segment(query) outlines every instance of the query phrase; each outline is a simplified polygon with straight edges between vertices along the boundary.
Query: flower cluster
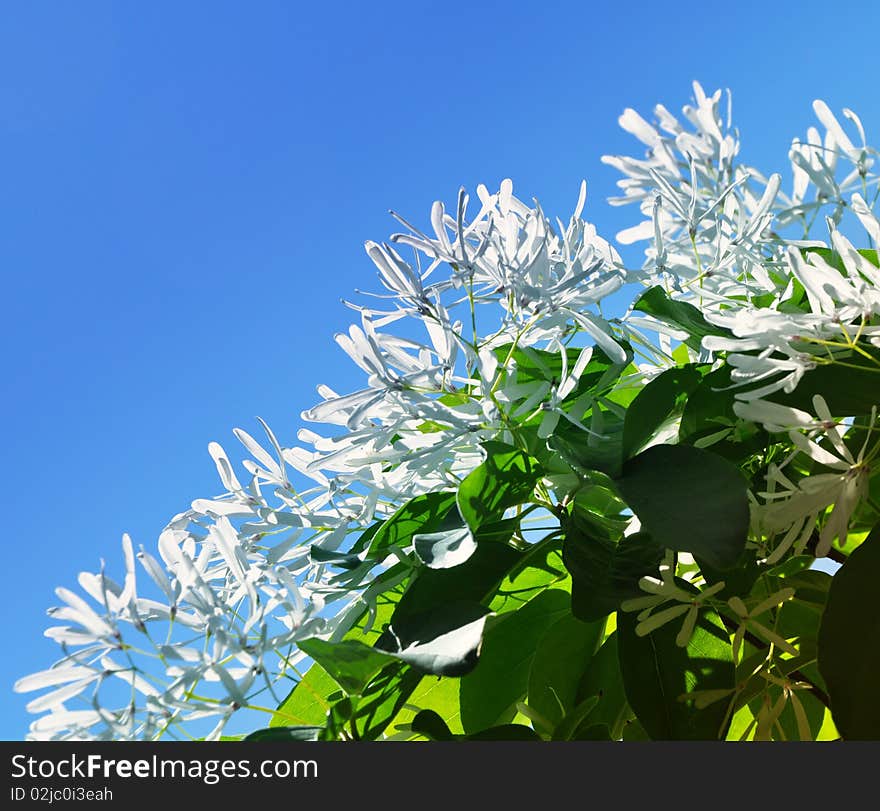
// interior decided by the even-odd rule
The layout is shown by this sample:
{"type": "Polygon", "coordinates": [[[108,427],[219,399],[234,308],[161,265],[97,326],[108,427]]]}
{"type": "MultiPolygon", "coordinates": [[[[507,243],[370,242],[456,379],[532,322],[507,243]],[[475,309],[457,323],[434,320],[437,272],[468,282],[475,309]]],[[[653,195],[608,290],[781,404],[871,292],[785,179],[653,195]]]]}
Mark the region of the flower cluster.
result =
{"type": "Polygon", "coordinates": [[[366,387],[343,396],[320,385],[321,402],[303,413],[304,419],[325,426],[328,436],[302,429],[299,447],[283,447],[264,423],[269,451],[243,430],[234,431],[251,457],[243,463],[251,479],[243,486],[221,446],[209,445],[225,492],[216,498],[195,500],[188,511],[174,517],[158,540],[159,558],[124,541],[125,576],[121,587],[104,571],[79,576],[85,597],[59,588],[64,605],[49,612],[59,624],[46,632],[61,645],[63,657],[50,668],[17,681],[17,691],[54,688],[28,703],[28,710],[45,714],[32,724],[31,737],[64,739],[188,737],[200,732],[217,739],[233,714],[242,709],[264,710],[264,696],[276,707],[299,677],[297,641],[311,636],[338,637],[389,583],[375,579],[392,562],[407,562],[406,550],[391,550],[386,560],[347,554],[354,540],[416,494],[453,486],[483,460],[482,441],[509,436],[509,424],[527,412],[543,413],[546,433],[564,413],[557,405],[574,387],[592,353],[587,344],[596,343],[613,358],[624,359],[624,350],[597,306],[623,283],[622,263],[616,251],[581,216],[587,188],[582,184],[576,210],[566,226],[551,222],[539,207],[530,208],[515,197],[507,180],[494,195],[479,186],[479,213],[467,221],[468,196],[462,191],[453,217],[437,202],[431,211],[432,236],[411,226],[386,244],[365,244],[385,290],[383,307],[357,306],[361,321],[336,340],[366,376],[366,387]],[[566,371],[556,384],[518,379],[511,347],[559,351],[566,371]],[[425,339],[398,337],[385,329],[403,318],[418,321],[425,339]],[[574,339],[585,348],[569,370],[567,349],[574,339]],[[138,562],[149,587],[149,597],[138,592],[138,562]],[[407,262],[395,246],[414,251],[414,262],[407,262]],[[309,480],[310,488],[297,491],[292,479],[309,480]],[[215,719],[206,730],[202,719],[215,719]]]}

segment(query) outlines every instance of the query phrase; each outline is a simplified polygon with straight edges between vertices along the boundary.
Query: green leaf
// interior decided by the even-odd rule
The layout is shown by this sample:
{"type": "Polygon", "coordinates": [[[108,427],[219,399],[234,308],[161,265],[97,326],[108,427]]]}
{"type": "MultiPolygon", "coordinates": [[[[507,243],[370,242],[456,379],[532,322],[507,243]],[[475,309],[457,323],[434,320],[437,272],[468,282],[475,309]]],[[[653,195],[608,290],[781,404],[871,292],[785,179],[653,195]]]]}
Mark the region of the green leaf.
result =
{"type": "Polygon", "coordinates": [[[358,696],[345,696],[333,702],[326,715],[325,726],[320,736],[321,741],[332,741],[340,739],[347,726],[350,733],[351,727],[348,723],[352,721],[358,704],[358,696]]]}
{"type": "Polygon", "coordinates": [[[488,609],[478,603],[460,601],[446,604],[442,612],[432,610],[397,618],[377,643],[376,647],[424,672],[448,676],[460,676],[473,670],[478,661],[484,626],[488,609]]]}
{"type": "Polygon", "coordinates": [[[687,345],[682,343],[675,347],[671,353],[671,356],[678,366],[684,366],[691,363],[691,353],[687,345]]]}
{"type": "Polygon", "coordinates": [[[712,609],[702,609],[692,636],[685,649],[676,644],[679,623],[673,622],[664,625],[645,636],[636,635],[637,617],[621,611],[618,616],[619,654],[621,671],[628,701],[644,729],[655,740],[723,740],[725,733],[726,702],[718,701],[702,709],[695,708],[692,695],[695,691],[733,689],[735,685],[735,670],[729,636],[720,617],[712,609]]]}
{"type": "Polygon", "coordinates": [[[786,558],[780,563],[774,566],[767,571],[767,575],[781,577],[785,578],[808,569],[816,561],[812,555],[802,554],[786,558]]]}
{"type": "MultiPolygon", "coordinates": [[[[432,611],[442,612],[448,603],[458,601],[489,602],[501,583],[525,560],[523,553],[503,543],[481,543],[471,558],[459,566],[446,570],[423,568],[407,584],[378,595],[375,616],[366,611],[345,638],[366,642],[384,638],[387,647],[396,650],[394,645],[387,645],[388,632],[381,630],[392,622],[397,627],[409,617],[432,611]],[[368,623],[373,629],[366,633],[368,623]]],[[[422,680],[423,672],[395,659],[365,690],[359,701],[354,724],[363,739],[375,739],[400,714],[403,706],[422,680]]],[[[330,698],[339,686],[322,667],[315,663],[295,686],[273,717],[270,726],[325,725],[328,711],[333,704],[330,698]]],[[[548,572],[545,577],[559,579],[565,572],[548,572]]],[[[485,532],[499,532],[498,525],[486,525],[485,532]]]]}
{"type": "Polygon", "coordinates": [[[375,740],[379,738],[391,722],[397,717],[407,700],[423,679],[423,673],[400,662],[395,661],[382,671],[360,697],[356,697],[357,707],[350,724],[359,740],[375,740]]]}
{"type": "Polygon", "coordinates": [[[739,470],[731,463],[708,451],[685,445],[656,445],[625,463],[621,476],[616,483],[623,497],[640,520],[642,530],[648,533],[660,547],[691,552],[717,569],[734,567],[743,552],[749,525],[749,511],[746,482],[739,470]]]}
{"type": "MultiPolygon", "coordinates": [[[[794,587],[796,601],[811,605],[821,613],[824,611],[828,598],[829,591],[833,582],[833,577],[826,572],[809,569],[790,573],[783,578],[777,579],[774,588],[794,587]]],[[[785,603],[781,608],[783,609],[791,603],[785,603]]]]}
{"type": "Polygon", "coordinates": [[[475,552],[465,563],[450,569],[435,569],[425,568],[420,570],[408,587],[396,607],[391,619],[392,624],[397,624],[404,617],[434,610],[443,611],[448,603],[460,601],[481,603],[489,599],[503,579],[522,558],[522,553],[506,544],[478,544],[475,552]]]}
{"type": "Polygon", "coordinates": [[[535,741],[540,739],[533,730],[523,725],[511,724],[493,727],[468,735],[454,735],[440,716],[432,710],[423,710],[416,715],[412,723],[412,730],[434,741],[495,740],[522,740],[535,741]]]}
{"type": "Polygon", "coordinates": [[[326,698],[339,689],[337,682],[320,666],[313,665],[295,685],[288,695],[282,702],[270,721],[270,727],[282,727],[292,725],[323,725],[331,702],[326,698]]]}
{"type": "Polygon", "coordinates": [[[417,430],[422,433],[436,433],[448,430],[448,426],[442,424],[432,420],[427,420],[417,425],[417,430]]]}
{"type": "MultiPolygon", "coordinates": [[[[326,697],[321,699],[324,709],[323,716],[324,730],[320,735],[320,740],[339,740],[343,730],[347,736],[360,740],[375,740],[379,738],[392,720],[397,717],[406,701],[422,679],[422,673],[389,656],[388,663],[359,695],[336,697],[338,693],[325,693],[326,697]]],[[[303,694],[299,691],[313,674],[322,674],[326,679],[330,678],[317,663],[309,671],[288,700],[295,699],[303,694]]],[[[273,725],[280,714],[280,710],[273,720],[273,725]]]]}
{"type": "MultiPolygon", "coordinates": [[[[615,630],[605,640],[590,662],[578,687],[576,701],[579,705],[593,697],[598,698],[598,703],[586,716],[578,721],[578,726],[605,725],[611,732],[613,737],[620,737],[617,733],[625,721],[632,715],[626,697],[618,652],[618,634],[615,630]]],[[[575,734],[577,730],[573,729],[570,734],[575,734]]]]}
{"type": "Polygon", "coordinates": [[[736,392],[742,390],[732,388],[731,368],[725,365],[706,374],[690,394],[683,410],[679,430],[680,441],[695,439],[716,432],[721,428],[734,426],[739,419],[733,410],[733,405],[736,401],[736,392]]]}
{"type": "Polygon", "coordinates": [[[485,524],[481,526],[477,534],[476,539],[476,543],[507,543],[520,526],[520,517],[519,515],[485,524]]]}
{"type": "Polygon", "coordinates": [[[545,542],[540,549],[533,548],[512,568],[497,588],[489,605],[493,613],[500,614],[516,611],[540,593],[551,587],[570,591],[570,577],[562,563],[560,548],[561,540],[555,537],[549,544],[545,542]]]}
{"type": "Polygon", "coordinates": [[[634,741],[647,741],[651,740],[641,723],[635,717],[626,722],[622,731],[622,739],[627,742],[634,741]]]}
{"type": "Polygon", "coordinates": [[[764,399],[813,413],[812,399],[816,394],[824,397],[832,414],[842,417],[846,416],[869,415],[872,408],[880,402],[880,348],[862,345],[861,350],[869,354],[870,358],[855,352],[845,352],[835,356],[838,363],[821,365],[805,373],[792,393],[775,392],[764,399]]]}
{"type": "Polygon", "coordinates": [[[422,710],[430,710],[436,713],[453,734],[460,734],[464,731],[460,721],[459,692],[460,679],[452,677],[431,677],[425,676],[413,692],[400,712],[395,718],[391,727],[395,730],[400,731],[411,725],[416,715],[422,710]]]}
{"type": "Polygon", "coordinates": [[[433,710],[427,709],[419,712],[413,719],[411,723],[411,730],[432,740],[441,741],[451,741],[455,737],[442,717],[433,710]]]}
{"type": "Polygon", "coordinates": [[[387,654],[378,651],[357,640],[347,640],[336,642],[330,642],[316,638],[298,641],[299,648],[327,671],[337,684],[350,695],[362,693],[363,688],[390,662],[387,654]]]}
{"type": "Polygon", "coordinates": [[[413,536],[414,550],[419,559],[430,568],[445,569],[459,566],[470,558],[479,543],[507,543],[520,525],[520,516],[497,520],[482,524],[475,533],[468,527],[457,508],[450,510],[437,531],[428,533],[418,533],[413,536]]]}
{"type": "Polygon", "coordinates": [[[405,504],[383,523],[374,535],[369,549],[372,554],[392,548],[405,547],[412,543],[413,536],[419,533],[428,533],[440,530],[456,503],[456,492],[431,492],[416,497],[405,504]]]}
{"type": "MultiPolygon", "coordinates": [[[[830,265],[842,273],[846,273],[844,264],[839,254],[834,250],[826,248],[814,247],[810,247],[802,250],[805,257],[812,253],[819,255],[822,258],[830,265]]],[[[878,252],[874,249],[858,249],[858,253],[876,267],[880,266],[880,262],[878,262],[878,252]]]]}
{"type": "Polygon", "coordinates": [[[489,441],[482,445],[487,454],[486,460],[466,477],[459,486],[457,500],[459,511],[470,528],[475,534],[483,525],[501,520],[506,509],[528,501],[541,474],[538,464],[534,459],[520,450],[501,442],[489,441]]]}
{"type": "Polygon", "coordinates": [[[320,563],[329,563],[343,569],[355,569],[364,562],[355,554],[341,553],[337,551],[330,551],[322,549],[315,544],[311,546],[309,554],[312,561],[320,563]]]}
{"type": "Polygon", "coordinates": [[[594,472],[598,471],[612,477],[618,475],[623,461],[623,438],[624,422],[614,414],[602,410],[603,427],[601,432],[590,433],[577,427],[566,420],[561,420],[554,432],[547,440],[547,447],[556,453],[581,477],[588,480],[592,479],[594,472]]]}
{"type": "Polygon", "coordinates": [[[439,402],[445,405],[455,407],[469,404],[471,402],[471,398],[466,392],[451,392],[441,395],[438,399],[439,402]]]}
{"type": "Polygon", "coordinates": [[[479,664],[469,675],[462,679],[460,687],[460,700],[462,724],[467,733],[487,728],[498,722],[510,720],[516,703],[525,695],[528,687],[529,671],[538,642],[548,627],[569,611],[569,594],[561,589],[549,589],[540,593],[520,609],[500,617],[486,630],[479,664]]]}
{"type": "Polygon", "coordinates": [[[880,528],[875,528],[869,537],[853,551],[832,579],[818,638],[818,666],[827,686],[835,725],[845,740],[880,740],[880,613],[878,609],[877,586],[880,569],[880,528]]]}
{"type": "Polygon", "coordinates": [[[242,739],[245,741],[315,741],[321,738],[324,728],[319,726],[292,726],[290,727],[272,727],[255,731],[242,739]]]}
{"type": "Polygon", "coordinates": [[[577,513],[579,522],[584,526],[584,531],[608,540],[617,540],[623,535],[632,520],[632,513],[627,505],[620,497],[613,480],[596,473],[589,484],[576,492],[574,500],[574,509],[577,513]]]}
{"type": "Polygon", "coordinates": [[[375,535],[382,526],[384,522],[380,521],[376,521],[362,532],[350,550],[350,554],[358,555],[367,549],[375,535]]]}
{"type": "Polygon", "coordinates": [[[633,309],[650,315],[665,323],[683,330],[689,334],[684,343],[695,350],[700,348],[702,338],[708,335],[732,336],[729,331],[708,322],[697,307],[685,302],[672,300],[662,287],[654,286],[643,293],[633,305],[633,309]]]}
{"type": "Polygon", "coordinates": [[[600,696],[594,694],[566,713],[559,721],[552,735],[552,740],[563,741],[579,739],[579,731],[584,728],[592,731],[598,728],[605,729],[606,740],[608,733],[608,727],[603,724],[586,724],[587,720],[600,702],[600,696]]]}
{"type": "Polygon", "coordinates": [[[426,534],[418,534],[413,537],[416,555],[429,567],[437,569],[445,569],[455,567],[466,561],[476,549],[476,542],[470,528],[465,525],[426,534]]]}
{"type": "Polygon", "coordinates": [[[592,532],[588,523],[582,519],[580,512],[576,509],[565,522],[565,536],[563,548],[563,560],[572,577],[572,611],[578,619],[589,622],[601,619],[617,609],[623,600],[643,595],[638,586],[639,578],[656,573],[664,552],[649,535],[639,532],[615,541],[592,532]]]}
{"type": "Polygon", "coordinates": [[[555,622],[543,635],[537,644],[529,673],[527,705],[556,726],[574,710],[578,686],[595,652],[601,643],[605,625],[605,621],[585,623],[568,613],[555,622]]]}
{"type": "Polygon", "coordinates": [[[668,369],[652,380],[642,389],[627,409],[623,431],[622,447],[623,457],[628,459],[646,443],[672,414],[678,411],[691,393],[696,389],[708,367],[704,365],[692,364],[678,368],[668,369]]]}

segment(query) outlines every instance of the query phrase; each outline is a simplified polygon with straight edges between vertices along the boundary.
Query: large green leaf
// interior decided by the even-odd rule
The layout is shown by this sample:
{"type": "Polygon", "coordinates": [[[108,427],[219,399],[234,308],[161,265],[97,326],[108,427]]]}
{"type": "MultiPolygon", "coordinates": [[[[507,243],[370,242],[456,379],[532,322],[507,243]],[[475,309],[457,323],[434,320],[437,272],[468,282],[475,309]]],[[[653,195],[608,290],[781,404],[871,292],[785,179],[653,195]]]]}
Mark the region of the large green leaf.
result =
{"type": "Polygon", "coordinates": [[[460,565],[449,569],[421,568],[406,589],[390,618],[391,624],[398,624],[402,618],[434,610],[442,612],[449,603],[458,601],[482,603],[490,599],[501,582],[523,557],[523,553],[506,544],[482,543],[476,549],[469,559],[460,565]]]}
{"type": "Polygon", "coordinates": [[[528,678],[528,706],[537,712],[552,725],[556,726],[575,709],[577,690],[583,676],[602,640],[605,622],[583,622],[570,614],[566,614],[549,627],[537,643],[528,678]]]}
{"type": "Polygon", "coordinates": [[[516,611],[540,593],[551,587],[564,589],[570,592],[570,577],[562,562],[560,547],[561,539],[555,538],[525,553],[517,565],[510,570],[496,589],[489,605],[492,612],[499,615],[512,611],[516,611]]]}
{"type": "Polygon", "coordinates": [[[623,600],[641,595],[638,585],[639,578],[656,572],[663,556],[663,551],[651,537],[644,533],[636,533],[630,536],[611,539],[594,532],[576,508],[573,513],[565,522],[565,538],[563,548],[563,560],[572,577],[572,610],[575,616],[586,622],[599,620],[616,610],[623,600]]]}
{"type": "MultiPolygon", "coordinates": [[[[461,673],[474,664],[479,648],[482,616],[487,611],[480,605],[490,602],[502,582],[510,577],[518,565],[526,565],[527,556],[503,542],[515,528],[515,522],[493,521],[481,528],[479,538],[488,538],[490,542],[481,543],[466,563],[447,569],[420,568],[408,583],[378,595],[374,613],[366,610],[345,638],[368,645],[378,642],[397,657],[364,687],[351,708],[353,717],[344,722],[363,739],[373,739],[381,735],[389,723],[399,715],[408,698],[419,686],[425,669],[461,673]],[[449,605],[459,601],[470,603],[479,614],[466,618],[449,615],[449,605]],[[454,642],[459,652],[464,641],[469,642],[463,655],[450,656],[448,644],[454,642]],[[441,629],[444,614],[452,623],[441,629]],[[397,638],[387,629],[390,624],[397,638]]],[[[271,721],[271,727],[299,725],[332,726],[328,718],[341,712],[335,694],[339,694],[339,685],[319,664],[313,664],[281,705],[271,721]]],[[[410,543],[421,527],[442,525],[455,507],[455,494],[437,494],[437,501],[429,500],[397,514],[398,524],[386,542],[391,545],[410,543]]],[[[551,579],[564,578],[564,572],[548,570],[541,575],[551,579]]]]}
{"type": "Polygon", "coordinates": [[[481,526],[475,537],[476,543],[507,543],[511,538],[520,526],[520,516],[516,515],[511,517],[488,523],[481,526]]]}
{"type": "Polygon", "coordinates": [[[688,303],[671,299],[662,287],[654,286],[645,291],[637,300],[633,306],[634,309],[652,316],[667,324],[685,331],[688,335],[684,342],[693,349],[699,349],[703,337],[710,335],[718,335],[731,336],[730,332],[721,327],[709,323],[697,307],[688,303]]]}
{"type": "Polygon", "coordinates": [[[701,709],[695,707],[692,695],[695,691],[733,689],[735,685],[735,671],[729,634],[717,613],[709,609],[702,609],[691,639],[685,649],[676,644],[679,622],[667,623],[644,637],[636,634],[637,617],[621,611],[618,616],[619,654],[621,671],[628,701],[640,723],[653,740],[715,740],[725,738],[726,703],[721,700],[701,709]]]}
{"type": "Polygon", "coordinates": [[[602,431],[590,432],[580,429],[567,420],[561,420],[554,432],[547,440],[548,448],[558,454],[576,474],[587,480],[591,479],[596,470],[609,476],[618,476],[623,460],[623,439],[624,421],[612,412],[601,408],[598,404],[594,404],[593,409],[601,411],[602,431]]]}
{"type": "Polygon", "coordinates": [[[733,405],[736,401],[736,393],[742,389],[734,388],[730,374],[732,369],[725,365],[705,375],[689,395],[683,410],[679,430],[679,440],[695,439],[735,425],[738,419],[733,409],[733,405]]]}
{"type": "Polygon", "coordinates": [[[623,724],[632,714],[627,702],[621,673],[618,649],[618,634],[615,630],[605,640],[599,649],[592,657],[578,686],[575,698],[575,706],[560,723],[554,735],[554,739],[568,740],[578,737],[580,729],[586,730],[596,726],[603,726],[612,733],[612,737],[618,737],[623,724]],[[589,703],[595,698],[595,703],[589,703]]]}
{"type": "Polygon", "coordinates": [[[877,584],[880,571],[880,528],[876,528],[869,537],[853,551],[832,579],[819,633],[818,664],[828,689],[834,723],[845,740],[880,740],[880,607],[877,584]]]}
{"type": "Polygon", "coordinates": [[[460,687],[461,717],[465,732],[472,733],[512,719],[516,702],[524,697],[528,688],[529,671],[538,642],[548,627],[569,612],[570,595],[562,589],[547,589],[536,596],[520,609],[497,618],[495,624],[487,628],[479,663],[472,673],[463,678],[460,687]]]}
{"type": "Polygon", "coordinates": [[[357,539],[349,551],[352,554],[357,555],[368,549],[375,535],[381,528],[385,521],[376,521],[367,528],[361,532],[357,539]]]}
{"type": "Polygon", "coordinates": [[[434,610],[399,617],[377,643],[376,647],[424,672],[448,676],[460,676],[471,671],[477,664],[488,609],[478,603],[466,601],[457,601],[446,604],[441,612],[434,610]]]}
{"type": "Polygon", "coordinates": [[[622,536],[632,521],[632,514],[626,503],[621,499],[613,480],[596,473],[588,483],[576,492],[573,502],[573,510],[577,512],[578,519],[585,527],[584,531],[596,536],[615,541],[622,536]]]}
{"type": "Polygon", "coordinates": [[[445,569],[459,566],[470,558],[480,543],[507,543],[520,526],[520,515],[490,521],[480,525],[475,532],[467,525],[456,507],[451,509],[436,531],[415,534],[412,538],[416,555],[428,568],[445,569]]]}
{"type": "Polygon", "coordinates": [[[310,549],[309,556],[312,561],[318,563],[328,563],[337,567],[348,570],[355,569],[364,564],[358,555],[354,554],[324,550],[316,544],[313,544],[310,549]]]}
{"type": "Polygon", "coordinates": [[[487,455],[486,460],[469,474],[459,486],[457,500],[459,511],[470,529],[475,533],[484,525],[501,520],[506,509],[523,503],[530,499],[541,473],[537,461],[522,451],[502,442],[490,441],[482,445],[487,455]]]}
{"type": "Polygon", "coordinates": [[[299,641],[299,648],[321,666],[349,695],[361,693],[364,688],[389,662],[389,656],[357,640],[346,640],[333,643],[317,638],[313,638],[299,641]]]}
{"type": "Polygon", "coordinates": [[[324,669],[314,664],[295,685],[277,709],[270,722],[270,727],[285,727],[293,725],[303,725],[320,726],[324,724],[331,703],[327,698],[339,689],[338,684],[324,669]]]}
{"type": "Polygon", "coordinates": [[[739,470],[731,463],[708,451],[685,445],[656,445],[639,454],[624,465],[622,474],[616,483],[624,498],[640,521],[642,530],[648,533],[660,547],[691,552],[705,560],[713,567],[723,569],[735,566],[744,549],[749,523],[749,511],[746,482],[739,470]]]}
{"type": "Polygon", "coordinates": [[[641,390],[627,409],[623,431],[622,450],[624,458],[629,458],[641,448],[673,413],[679,410],[688,397],[697,387],[708,369],[706,365],[690,364],[686,366],[668,369],[652,380],[641,390]]]}

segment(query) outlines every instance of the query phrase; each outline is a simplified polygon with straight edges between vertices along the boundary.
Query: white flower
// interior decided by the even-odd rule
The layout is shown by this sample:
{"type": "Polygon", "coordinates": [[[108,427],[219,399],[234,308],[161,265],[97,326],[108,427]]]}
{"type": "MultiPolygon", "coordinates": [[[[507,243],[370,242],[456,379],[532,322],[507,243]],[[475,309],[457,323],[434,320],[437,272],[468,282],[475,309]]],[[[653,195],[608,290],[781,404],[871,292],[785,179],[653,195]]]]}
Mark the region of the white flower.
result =
{"type": "Polygon", "coordinates": [[[654,239],[646,249],[645,271],[647,284],[660,284],[682,298],[704,306],[718,297],[747,296],[772,290],[775,286],[763,266],[779,252],[775,241],[768,236],[781,177],[775,174],[766,179],[759,172],[734,162],[739,150],[738,138],[731,128],[729,93],[726,120],[722,116],[720,90],[709,96],[697,82],[693,84],[695,104],[682,110],[692,130],[685,129],[662,105],[655,107],[659,128],[652,126],[633,110],[626,110],[619,123],[648,147],[645,159],[606,156],[602,159],[626,175],[618,184],[625,194],[610,201],[614,206],[637,201],[646,220],[618,234],[618,239],[625,244],[639,240],[654,239]]]}
{"type": "MultiPolygon", "coordinates": [[[[842,546],[847,538],[849,522],[857,506],[867,495],[874,450],[867,454],[871,434],[869,430],[857,455],[853,455],[844,440],[844,428],[832,417],[823,397],[815,396],[814,403],[818,418],[811,435],[822,434],[827,438],[830,448],[824,446],[795,429],[789,430],[789,438],[799,451],[819,464],[836,472],[811,474],[793,483],[777,467],[771,468],[768,478],[772,486],[764,496],[769,500],[761,514],[761,524],[770,532],[787,532],[783,544],[791,546],[796,536],[804,532],[807,525],[812,526],[816,516],[834,505],[821,530],[816,550],[816,557],[826,556],[836,538],[842,546]]],[[[875,408],[871,423],[873,427],[876,414],[875,408]]]]}
{"type": "Polygon", "coordinates": [[[800,651],[774,630],[768,627],[757,619],[766,612],[777,607],[792,598],[795,593],[795,589],[786,587],[763,599],[750,609],[746,605],[740,597],[736,596],[729,598],[728,605],[738,615],[739,623],[732,644],[734,662],[738,662],[742,643],[746,632],[750,631],[760,636],[765,640],[791,656],[797,656],[800,651]]]}
{"type": "Polygon", "coordinates": [[[676,638],[676,644],[680,647],[686,647],[690,641],[696,626],[700,611],[714,596],[725,588],[725,581],[720,581],[710,586],[706,586],[695,593],[675,584],[673,559],[668,553],[666,561],[661,567],[661,578],[642,577],[639,582],[639,587],[650,595],[623,600],[620,609],[627,612],[639,611],[635,632],[639,636],[643,636],[684,615],[682,624],[676,638]],[[661,606],[673,600],[676,604],[657,610],[661,606]]]}

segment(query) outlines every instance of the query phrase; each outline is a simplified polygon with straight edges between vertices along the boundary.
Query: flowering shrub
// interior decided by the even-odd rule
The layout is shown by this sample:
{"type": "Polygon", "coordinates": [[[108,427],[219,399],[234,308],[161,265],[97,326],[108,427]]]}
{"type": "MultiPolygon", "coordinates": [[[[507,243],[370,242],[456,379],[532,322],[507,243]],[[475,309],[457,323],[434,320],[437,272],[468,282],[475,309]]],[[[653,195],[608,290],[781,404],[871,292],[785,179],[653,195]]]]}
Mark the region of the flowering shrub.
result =
{"type": "Polygon", "coordinates": [[[851,739],[880,737],[880,633],[873,590],[880,563],[877,405],[880,401],[880,222],[873,212],[880,188],[861,122],[849,109],[839,118],[820,100],[813,104],[820,126],[791,142],[791,180],[742,165],[727,98],[696,85],[680,120],[658,105],[653,125],[630,109],[619,120],[644,146],[642,157],[604,157],[623,175],[614,205],[637,204],[642,221],[617,235],[618,243],[646,242],[642,268],[627,267],[615,247],[582,218],[586,185],[567,224],[515,198],[510,181],[432,208],[430,234],[407,223],[386,243],[366,243],[384,292],[354,307],[359,320],[336,342],[366,374],[364,388],[346,395],[319,386],[321,401],[302,416],[319,427],[285,448],[264,423],[265,441],[234,431],[250,454],[243,483],[219,444],[208,447],[225,491],[172,518],[151,551],[124,539],[121,579],[104,570],[79,575],[80,594],[62,587],[47,633],[63,651],[55,665],[16,682],[19,692],[41,691],[29,704],[32,739],[219,738],[236,715],[249,718],[252,739],[851,739]],[[635,290],[624,313],[613,316],[607,300],[635,290]]]}

